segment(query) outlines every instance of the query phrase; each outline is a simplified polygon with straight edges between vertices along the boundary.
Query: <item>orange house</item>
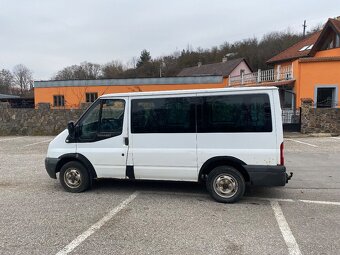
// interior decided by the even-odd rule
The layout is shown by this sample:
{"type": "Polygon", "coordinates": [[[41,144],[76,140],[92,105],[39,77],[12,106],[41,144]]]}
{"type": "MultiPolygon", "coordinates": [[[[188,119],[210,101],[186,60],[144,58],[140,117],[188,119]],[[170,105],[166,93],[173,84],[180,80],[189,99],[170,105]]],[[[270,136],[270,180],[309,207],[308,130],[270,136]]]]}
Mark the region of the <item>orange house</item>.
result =
{"type": "Polygon", "coordinates": [[[340,17],[336,19],[329,19],[321,31],[313,33],[305,38],[267,61],[267,63],[275,67],[269,70],[260,70],[257,72],[241,76],[234,76],[229,77],[229,86],[265,86],[267,85],[279,87],[282,109],[294,109],[301,106],[301,99],[308,98],[312,99],[315,107],[335,107],[339,108],[340,88],[340,17]]]}
{"type": "Polygon", "coordinates": [[[177,77],[151,78],[114,79],[82,80],[45,81],[34,81],[34,87],[35,105],[42,103],[49,103],[52,108],[67,108],[65,109],[79,108],[82,103],[89,103],[94,101],[99,96],[110,93],[119,93],[139,91],[181,90],[188,89],[222,88],[227,86],[228,80],[228,76],[232,74],[250,73],[251,69],[243,58],[231,60],[224,58],[222,62],[218,63],[203,65],[184,69],[177,77]]]}

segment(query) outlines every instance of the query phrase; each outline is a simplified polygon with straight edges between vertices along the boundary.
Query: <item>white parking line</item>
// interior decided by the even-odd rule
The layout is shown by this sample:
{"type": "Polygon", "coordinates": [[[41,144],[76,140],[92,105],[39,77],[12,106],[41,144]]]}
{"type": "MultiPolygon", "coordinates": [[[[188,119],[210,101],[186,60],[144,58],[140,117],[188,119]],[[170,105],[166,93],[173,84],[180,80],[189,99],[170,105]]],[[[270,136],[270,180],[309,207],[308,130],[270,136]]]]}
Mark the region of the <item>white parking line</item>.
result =
{"type": "Polygon", "coordinates": [[[104,224],[110,220],[119,212],[123,209],[132,201],[137,197],[138,193],[139,192],[134,192],[134,193],[116,207],[114,208],[106,215],[87,230],[81,234],[75,239],[56,254],[57,255],[63,255],[67,254],[71,252],[85,240],[95,232],[95,231],[100,229],[104,224]]]}
{"type": "Polygon", "coordinates": [[[329,137],[337,140],[340,140],[340,137],[329,137]]]}
{"type": "Polygon", "coordinates": [[[286,220],[284,216],[281,208],[278,202],[276,201],[270,201],[271,206],[274,212],[274,214],[280,229],[283,237],[288,248],[289,254],[292,255],[298,255],[302,254],[296,241],[286,220]]]}
{"type": "Polygon", "coordinates": [[[284,139],[290,141],[291,141],[302,144],[307,145],[313,147],[319,147],[316,145],[312,144],[300,141],[293,139],[284,139]]]}
{"type": "Polygon", "coordinates": [[[256,200],[261,200],[273,202],[298,202],[309,203],[318,204],[329,205],[333,205],[340,206],[340,202],[327,201],[309,200],[300,199],[296,200],[292,199],[272,198],[258,197],[248,197],[248,198],[256,200]]]}
{"type": "Polygon", "coordinates": [[[46,140],[39,142],[33,143],[31,144],[25,145],[22,147],[27,147],[39,144],[44,143],[46,143],[52,141],[52,139],[48,139],[50,140],[46,140]]]}
{"type": "Polygon", "coordinates": [[[0,142],[4,141],[15,140],[20,138],[24,138],[22,137],[15,137],[13,138],[1,139],[0,142]]]}
{"type": "Polygon", "coordinates": [[[325,201],[321,201],[307,200],[298,200],[305,203],[323,204],[328,205],[336,205],[340,206],[340,202],[325,201]]]}
{"type": "Polygon", "coordinates": [[[255,197],[247,197],[250,198],[258,200],[271,201],[289,202],[295,202],[295,200],[291,199],[274,198],[269,198],[255,197]]]}

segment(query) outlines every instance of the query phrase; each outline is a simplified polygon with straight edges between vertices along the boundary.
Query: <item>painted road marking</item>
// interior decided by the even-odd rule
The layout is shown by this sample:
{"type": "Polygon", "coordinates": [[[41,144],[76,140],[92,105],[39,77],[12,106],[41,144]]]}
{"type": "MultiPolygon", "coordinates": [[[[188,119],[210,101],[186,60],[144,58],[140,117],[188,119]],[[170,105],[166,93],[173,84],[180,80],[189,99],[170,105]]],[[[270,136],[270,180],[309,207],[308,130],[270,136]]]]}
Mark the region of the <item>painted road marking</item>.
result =
{"type": "Polygon", "coordinates": [[[289,226],[288,223],[285,218],[281,208],[278,202],[276,201],[270,201],[271,206],[274,212],[274,214],[280,229],[283,237],[288,248],[289,254],[292,255],[300,255],[302,254],[289,226]]]}
{"type": "Polygon", "coordinates": [[[297,199],[298,200],[291,199],[273,198],[254,197],[253,197],[246,197],[248,198],[256,200],[261,200],[273,202],[298,202],[309,203],[318,204],[331,205],[335,205],[340,206],[340,202],[326,201],[311,200],[297,199]]]}
{"type": "Polygon", "coordinates": [[[15,140],[20,138],[24,138],[22,137],[15,137],[13,138],[1,139],[0,142],[4,141],[15,140]]]}
{"type": "Polygon", "coordinates": [[[305,200],[298,200],[305,203],[323,204],[328,205],[336,205],[340,206],[340,202],[325,201],[321,201],[305,200]]]}
{"type": "Polygon", "coordinates": [[[291,199],[274,198],[269,198],[255,197],[247,197],[250,198],[257,200],[271,201],[282,202],[295,202],[295,200],[291,199]]]}
{"type": "Polygon", "coordinates": [[[337,140],[340,140],[340,137],[329,137],[337,140]]]}
{"type": "Polygon", "coordinates": [[[100,229],[104,224],[110,220],[118,213],[123,209],[132,201],[137,197],[138,193],[139,192],[134,192],[134,193],[116,207],[114,208],[106,215],[87,230],[81,234],[75,239],[56,254],[57,255],[63,255],[67,254],[71,252],[85,240],[90,236],[96,231],[100,229]]]}
{"type": "Polygon", "coordinates": [[[284,139],[290,141],[291,141],[302,144],[307,145],[313,147],[319,147],[316,145],[312,144],[300,141],[293,139],[284,139]]]}
{"type": "Polygon", "coordinates": [[[39,144],[44,143],[46,143],[52,141],[52,139],[48,139],[50,140],[46,140],[39,142],[33,143],[31,144],[25,145],[22,147],[27,147],[39,144]]]}

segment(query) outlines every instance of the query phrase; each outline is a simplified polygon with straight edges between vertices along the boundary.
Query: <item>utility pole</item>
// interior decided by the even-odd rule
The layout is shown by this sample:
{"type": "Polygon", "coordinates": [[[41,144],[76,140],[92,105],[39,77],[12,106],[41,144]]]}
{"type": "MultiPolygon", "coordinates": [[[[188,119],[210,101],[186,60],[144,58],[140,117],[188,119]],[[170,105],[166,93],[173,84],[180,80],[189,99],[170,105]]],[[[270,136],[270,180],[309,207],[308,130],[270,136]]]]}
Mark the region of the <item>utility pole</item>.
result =
{"type": "Polygon", "coordinates": [[[159,71],[159,76],[161,79],[162,75],[162,68],[165,68],[166,66],[165,62],[164,61],[163,59],[160,64],[159,71]]]}
{"type": "Polygon", "coordinates": [[[307,20],[304,20],[303,27],[303,37],[305,37],[306,31],[306,26],[307,28],[306,21],[307,20]]]}

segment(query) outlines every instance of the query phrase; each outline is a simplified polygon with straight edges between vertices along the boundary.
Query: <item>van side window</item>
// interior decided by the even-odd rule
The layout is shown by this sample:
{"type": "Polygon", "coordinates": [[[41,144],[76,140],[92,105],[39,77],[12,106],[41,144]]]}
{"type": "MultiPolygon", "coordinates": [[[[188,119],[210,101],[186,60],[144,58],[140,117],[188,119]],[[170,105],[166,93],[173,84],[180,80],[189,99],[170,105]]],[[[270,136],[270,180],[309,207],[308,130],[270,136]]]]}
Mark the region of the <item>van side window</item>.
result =
{"type": "Polygon", "coordinates": [[[79,134],[78,137],[79,142],[88,142],[100,140],[116,136],[122,134],[123,122],[125,105],[125,101],[120,99],[104,99],[96,102],[81,120],[78,125],[79,134]]]}
{"type": "Polygon", "coordinates": [[[195,115],[195,104],[193,99],[189,98],[185,98],[164,98],[142,99],[138,99],[132,100],[131,119],[131,132],[134,133],[192,133],[196,132],[195,115]]]}
{"type": "Polygon", "coordinates": [[[238,95],[218,96],[202,97],[202,107],[198,107],[199,113],[199,119],[198,132],[206,133],[215,132],[271,132],[272,130],[272,123],[270,105],[269,96],[265,94],[254,94],[250,95],[238,95]]]}

